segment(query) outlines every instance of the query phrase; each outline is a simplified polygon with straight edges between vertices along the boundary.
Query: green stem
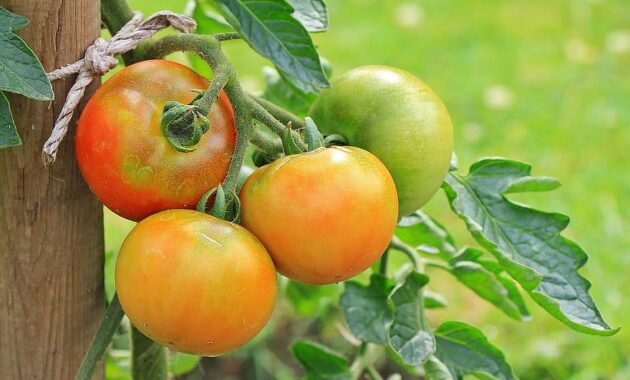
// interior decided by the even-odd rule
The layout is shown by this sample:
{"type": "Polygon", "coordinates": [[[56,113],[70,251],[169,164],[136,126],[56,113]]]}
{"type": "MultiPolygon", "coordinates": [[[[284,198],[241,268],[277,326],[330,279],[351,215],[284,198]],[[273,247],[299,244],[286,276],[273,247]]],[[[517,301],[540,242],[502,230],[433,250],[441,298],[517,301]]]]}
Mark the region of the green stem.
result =
{"type": "Polygon", "coordinates": [[[132,378],[135,380],[159,380],[168,378],[168,369],[166,357],[166,350],[159,344],[144,335],[134,327],[132,327],[131,337],[132,357],[132,378]]]}
{"type": "Polygon", "coordinates": [[[213,36],[219,41],[224,41],[240,39],[242,37],[236,32],[228,32],[224,33],[218,33],[213,36]]]}
{"type": "MultiPolygon", "coordinates": [[[[412,262],[416,271],[423,273],[425,272],[425,267],[427,264],[426,260],[423,257],[419,256],[415,248],[406,243],[396,236],[394,235],[390,243],[391,247],[399,250],[408,256],[408,257],[412,262]]],[[[429,326],[426,315],[426,312],[424,308],[421,308],[420,318],[420,322],[422,329],[429,330],[429,326]]],[[[426,286],[420,290],[420,302],[424,302],[422,301],[426,292],[426,286]]]]}
{"type": "Polygon", "coordinates": [[[364,364],[365,358],[365,354],[367,350],[368,346],[368,342],[362,342],[359,347],[358,353],[350,367],[351,376],[353,380],[360,378],[361,374],[362,374],[365,367],[364,364]]]}
{"type": "Polygon", "coordinates": [[[420,272],[424,272],[424,262],[423,258],[418,255],[416,249],[402,241],[401,239],[394,235],[391,241],[390,245],[391,247],[400,251],[404,253],[409,259],[412,263],[415,269],[420,272]]]}
{"type": "Polygon", "coordinates": [[[111,302],[107,308],[96,334],[88,350],[83,359],[77,374],[74,380],[90,380],[98,362],[102,357],[110,343],[112,338],[124,315],[116,293],[111,302]]]}
{"type": "MultiPolygon", "coordinates": [[[[129,6],[126,0],[101,0],[101,16],[102,20],[113,37],[128,21],[130,21],[134,14],[132,10],[129,6]]],[[[136,61],[133,52],[129,52],[122,55],[124,63],[128,65],[136,61]]]]}
{"type": "Polygon", "coordinates": [[[118,32],[133,16],[133,12],[126,0],[101,0],[101,17],[103,21],[112,35],[118,32]]]}
{"type": "Polygon", "coordinates": [[[305,124],[303,120],[297,116],[285,109],[263,98],[250,94],[249,95],[255,102],[261,106],[267,111],[274,117],[285,125],[291,122],[292,127],[298,129],[304,128],[305,124]]]}
{"type": "Polygon", "coordinates": [[[252,137],[251,143],[257,147],[262,151],[269,154],[275,154],[282,153],[282,143],[277,137],[264,132],[260,129],[256,128],[253,136],[252,137]]]}
{"type": "MultiPolygon", "coordinates": [[[[248,97],[252,110],[254,118],[259,121],[266,125],[273,132],[280,136],[281,136],[286,128],[290,128],[288,126],[283,124],[264,108],[254,100],[248,97]]],[[[306,151],[307,149],[306,145],[297,131],[291,130],[292,135],[293,139],[302,151],[306,151]]]]}
{"type": "Polygon", "coordinates": [[[189,34],[180,34],[163,37],[147,46],[143,53],[148,57],[162,57],[178,51],[189,51],[197,54],[209,64],[214,73],[220,73],[227,78],[224,89],[234,110],[237,138],[236,145],[228,171],[227,175],[223,183],[223,187],[228,197],[235,193],[238,181],[238,177],[245,155],[248,146],[254,132],[252,103],[255,104],[241,88],[234,68],[221,49],[219,40],[213,36],[189,34]]]}
{"type": "MultiPolygon", "coordinates": [[[[237,186],[240,169],[243,163],[247,148],[254,132],[254,126],[246,107],[242,103],[238,102],[238,104],[233,104],[235,115],[235,120],[237,132],[237,138],[236,145],[228,171],[228,173],[223,183],[223,186],[227,194],[235,194],[237,186]]],[[[238,93],[242,91],[237,81],[234,86],[230,86],[226,87],[226,92],[228,96],[232,95],[231,100],[238,93]]]]}
{"type": "Polygon", "coordinates": [[[380,375],[374,367],[373,365],[368,365],[365,370],[367,371],[369,377],[373,380],[383,380],[382,376],[380,375]]]}
{"type": "Polygon", "coordinates": [[[389,251],[390,247],[388,246],[382,255],[380,261],[379,274],[386,276],[387,272],[389,253],[389,251]]]}
{"type": "Polygon", "coordinates": [[[202,113],[205,115],[209,112],[212,105],[218,97],[220,92],[226,85],[230,78],[230,71],[224,67],[218,67],[217,70],[213,70],[213,77],[210,85],[208,89],[201,98],[194,102],[194,105],[200,108],[202,113]]]}
{"type": "Polygon", "coordinates": [[[376,373],[376,379],[381,379],[380,375],[376,371],[373,366],[373,363],[376,352],[377,347],[376,345],[372,345],[366,342],[362,342],[360,346],[356,357],[350,367],[351,377],[352,380],[356,380],[360,378],[362,374],[366,371],[370,374],[370,372],[376,373]]]}

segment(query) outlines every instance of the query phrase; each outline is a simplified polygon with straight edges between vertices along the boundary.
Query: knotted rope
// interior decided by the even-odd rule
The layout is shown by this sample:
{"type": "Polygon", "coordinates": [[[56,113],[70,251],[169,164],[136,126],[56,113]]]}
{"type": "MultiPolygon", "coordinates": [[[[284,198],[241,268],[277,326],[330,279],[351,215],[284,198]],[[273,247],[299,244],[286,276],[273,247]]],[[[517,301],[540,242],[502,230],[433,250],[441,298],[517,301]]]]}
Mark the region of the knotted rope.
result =
{"type": "Polygon", "coordinates": [[[67,132],[70,121],[85,92],[86,87],[96,78],[101,76],[119,64],[114,55],[125,53],[134,49],[144,40],[153,36],[156,32],[169,26],[181,32],[186,33],[192,32],[196,27],[195,20],[187,16],[177,14],[167,11],[162,11],[154,14],[144,21],[142,13],[136,12],[131,20],[125,25],[108,41],[101,38],[96,39],[94,43],[87,48],[83,59],[55,70],[47,74],[49,80],[52,81],[70,76],[78,73],[76,80],[67,95],[66,100],[50,135],[43,148],[42,157],[45,165],[49,165],[55,161],[59,146],[67,132]]]}

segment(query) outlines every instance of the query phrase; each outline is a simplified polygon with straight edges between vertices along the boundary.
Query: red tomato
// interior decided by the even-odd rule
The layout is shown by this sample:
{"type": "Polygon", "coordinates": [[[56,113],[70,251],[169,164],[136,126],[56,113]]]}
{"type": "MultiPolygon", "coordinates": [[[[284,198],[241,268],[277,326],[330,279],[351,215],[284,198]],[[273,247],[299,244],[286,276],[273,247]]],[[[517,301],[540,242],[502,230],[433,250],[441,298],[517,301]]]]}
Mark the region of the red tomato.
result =
{"type": "Polygon", "coordinates": [[[287,156],[256,170],[246,181],[241,191],[242,224],[262,241],[269,251],[278,270],[289,278],[311,284],[325,284],[343,281],[356,275],[367,268],[378,259],[389,244],[397,222],[398,208],[397,195],[393,179],[383,164],[371,153],[356,147],[333,147],[319,149],[303,154],[287,156]]]}
{"type": "Polygon", "coordinates": [[[143,333],[152,339],[174,350],[198,355],[215,356],[233,350],[252,339],[266,324],[274,308],[277,292],[276,273],[272,262],[264,246],[249,232],[241,226],[215,218],[206,214],[189,210],[168,210],[153,215],[140,222],[131,232],[122,245],[116,265],[116,289],[123,309],[133,324],[143,333]]]}
{"type": "Polygon", "coordinates": [[[162,60],[138,62],[122,70],[105,82],[90,99],[80,117],[76,135],[76,156],[81,173],[93,192],[110,209],[123,217],[137,221],[161,210],[177,208],[192,208],[204,193],[217,185],[225,178],[234,148],[236,136],[233,113],[226,95],[221,93],[208,115],[211,124],[210,131],[203,135],[194,152],[186,153],[179,152],[172,147],[159,130],[163,104],[170,99],[188,104],[197,94],[191,90],[208,88],[209,81],[188,68],[173,62],[162,60]]]}

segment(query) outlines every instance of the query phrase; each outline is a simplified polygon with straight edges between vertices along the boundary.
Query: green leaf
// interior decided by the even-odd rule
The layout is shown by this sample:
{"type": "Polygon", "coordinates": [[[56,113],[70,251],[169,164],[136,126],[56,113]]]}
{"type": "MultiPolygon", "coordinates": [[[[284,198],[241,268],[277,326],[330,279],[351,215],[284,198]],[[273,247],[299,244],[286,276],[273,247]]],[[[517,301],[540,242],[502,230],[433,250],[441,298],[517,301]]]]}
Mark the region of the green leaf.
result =
{"type": "Polygon", "coordinates": [[[0,90],[0,149],[13,146],[17,146],[22,144],[22,142],[17,131],[15,123],[13,119],[8,100],[4,94],[0,90]]]}
{"type": "Polygon", "coordinates": [[[434,356],[431,356],[424,364],[425,376],[425,380],[455,380],[455,379],[449,370],[447,366],[434,356]]]}
{"type": "Polygon", "coordinates": [[[337,296],[340,288],[337,284],[327,285],[310,285],[290,280],[286,287],[286,295],[296,311],[298,313],[305,316],[310,316],[321,315],[323,310],[325,310],[336,301],[337,296]]]}
{"type": "Polygon", "coordinates": [[[561,186],[560,182],[556,178],[539,176],[535,177],[531,176],[526,176],[513,181],[504,193],[533,192],[539,192],[550,191],[555,189],[561,186]]]}
{"type": "Polygon", "coordinates": [[[263,68],[263,74],[266,84],[262,97],[290,111],[299,116],[303,117],[308,114],[309,109],[317,98],[317,94],[304,92],[298,89],[282,76],[278,72],[275,68],[267,66],[263,68]]]}
{"type": "Polygon", "coordinates": [[[492,378],[502,380],[516,379],[502,352],[490,343],[480,330],[463,322],[445,322],[434,332],[437,346],[435,356],[442,364],[448,368],[453,378],[461,379],[464,375],[474,375],[481,378],[492,378]]]}
{"type": "Polygon", "coordinates": [[[323,0],[286,0],[293,7],[294,11],[292,15],[310,32],[321,32],[327,30],[328,26],[328,16],[326,6],[323,0]]]}
{"type": "Polygon", "coordinates": [[[428,309],[443,308],[448,306],[448,302],[444,296],[436,292],[431,291],[426,288],[424,295],[424,307],[428,309]]]}
{"type": "Polygon", "coordinates": [[[211,34],[229,32],[233,32],[234,30],[231,26],[225,19],[225,18],[216,12],[216,8],[207,0],[196,0],[194,3],[194,7],[190,15],[190,16],[194,18],[197,23],[196,33],[201,34],[211,34]]]}
{"type": "Polygon", "coordinates": [[[172,351],[170,355],[169,360],[169,370],[174,376],[183,375],[193,370],[198,364],[200,360],[199,356],[177,352],[172,351]]]}
{"type": "Polygon", "coordinates": [[[304,341],[293,344],[292,348],[293,354],[306,370],[307,380],[350,380],[351,376],[348,364],[348,360],[342,355],[324,346],[311,342],[304,341]]]}
{"type": "Polygon", "coordinates": [[[517,307],[522,317],[522,320],[525,321],[531,320],[531,316],[525,302],[520,290],[517,286],[512,279],[507,278],[503,276],[497,276],[498,281],[500,282],[507,291],[507,296],[510,301],[517,307]]]}
{"type": "Polygon", "coordinates": [[[285,0],[217,0],[223,5],[222,9],[228,21],[259,54],[271,60],[281,73],[297,87],[306,92],[317,92],[318,88],[330,86],[323,71],[319,56],[307,31],[299,22],[291,16],[293,9],[285,0]]]}
{"type": "Polygon", "coordinates": [[[305,137],[307,143],[307,147],[308,151],[311,151],[324,146],[324,140],[322,135],[319,131],[317,126],[314,121],[310,117],[306,117],[304,121],[305,123],[304,137],[305,137]]]}
{"type": "Polygon", "coordinates": [[[384,345],[387,341],[387,331],[393,320],[393,314],[392,309],[388,302],[389,296],[395,285],[394,281],[379,274],[373,274],[370,279],[370,284],[366,286],[354,281],[349,281],[345,283],[345,289],[340,298],[340,304],[342,312],[350,330],[355,336],[363,341],[384,345]]]}
{"type": "Polygon", "coordinates": [[[530,175],[531,167],[527,164],[500,158],[482,159],[471,167],[468,176],[461,176],[453,172],[449,173],[443,186],[452,208],[466,223],[468,228],[479,243],[496,256],[500,264],[531,296],[534,300],[553,316],[575,330],[585,333],[604,335],[611,335],[618,332],[605,322],[588,292],[591,284],[577,272],[587,262],[587,254],[580,246],[560,235],[569,223],[569,218],[561,214],[544,212],[510,202],[504,194],[509,189],[515,190],[514,183],[530,175]]]}
{"type": "Polygon", "coordinates": [[[0,91],[6,91],[20,94],[33,99],[42,100],[52,100],[54,96],[51,85],[41,64],[34,53],[19,36],[13,32],[22,28],[28,24],[28,20],[12,13],[0,6],[0,91]]]}
{"type": "Polygon", "coordinates": [[[483,267],[480,263],[472,261],[455,261],[451,267],[451,271],[459,281],[475,292],[479,296],[493,304],[510,317],[520,321],[525,321],[531,319],[526,307],[522,315],[520,306],[525,307],[520,294],[517,288],[508,289],[495,273],[483,267]],[[517,302],[512,300],[513,297],[518,298],[517,302]],[[509,290],[516,290],[515,294],[509,290]]]}
{"type": "Polygon", "coordinates": [[[403,217],[400,221],[396,230],[396,236],[408,244],[416,247],[416,249],[425,253],[438,255],[442,258],[447,259],[454,257],[457,253],[454,240],[445,228],[422,211],[418,211],[413,214],[403,217]]]}
{"type": "Polygon", "coordinates": [[[417,366],[422,364],[435,350],[435,339],[428,329],[427,323],[424,318],[423,301],[421,290],[428,282],[430,278],[413,270],[399,286],[394,289],[389,298],[389,302],[394,310],[394,318],[388,332],[388,346],[395,360],[404,365],[417,366]]]}

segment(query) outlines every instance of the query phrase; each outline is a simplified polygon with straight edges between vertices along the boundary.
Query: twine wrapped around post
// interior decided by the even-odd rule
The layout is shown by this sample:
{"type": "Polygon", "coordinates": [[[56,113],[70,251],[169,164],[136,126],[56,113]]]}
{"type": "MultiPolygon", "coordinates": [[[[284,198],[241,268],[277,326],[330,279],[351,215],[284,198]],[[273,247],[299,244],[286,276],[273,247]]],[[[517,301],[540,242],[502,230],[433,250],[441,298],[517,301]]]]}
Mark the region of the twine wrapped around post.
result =
{"type": "Polygon", "coordinates": [[[142,13],[135,12],[133,18],[109,40],[99,38],[86,50],[84,58],[74,63],[62,67],[47,74],[50,81],[64,78],[78,73],[75,82],[69,91],[62,109],[56,121],[50,136],[44,145],[42,153],[43,163],[47,166],[55,161],[59,145],[67,133],[70,121],[85,92],[86,87],[96,78],[101,76],[119,64],[114,55],[125,53],[134,49],[143,41],[151,37],[158,31],[170,26],[179,31],[185,33],[193,32],[197,26],[195,20],[187,16],[167,11],[162,11],[154,14],[144,21],[142,13]]]}

